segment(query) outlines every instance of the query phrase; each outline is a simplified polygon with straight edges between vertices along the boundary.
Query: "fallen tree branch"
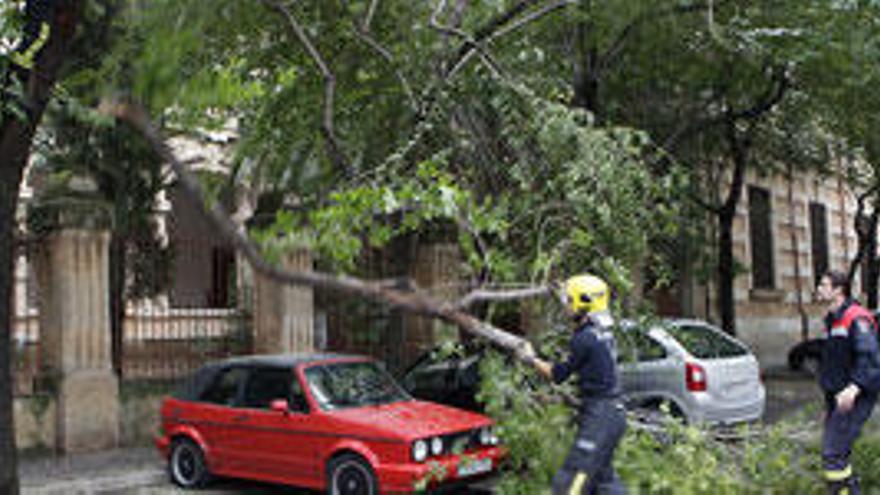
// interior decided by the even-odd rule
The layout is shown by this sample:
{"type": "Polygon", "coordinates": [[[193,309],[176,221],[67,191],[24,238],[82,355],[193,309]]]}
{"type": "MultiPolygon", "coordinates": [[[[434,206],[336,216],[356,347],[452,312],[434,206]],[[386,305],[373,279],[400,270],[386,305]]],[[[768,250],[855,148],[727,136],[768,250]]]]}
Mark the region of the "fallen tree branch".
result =
{"type": "Polygon", "coordinates": [[[406,311],[448,322],[475,336],[483,338],[504,349],[515,352],[524,345],[525,340],[461,311],[451,304],[431,297],[414,285],[411,290],[404,291],[391,287],[386,283],[377,283],[343,275],[334,275],[313,271],[292,271],[280,269],[265,260],[254,243],[239,230],[219,203],[210,208],[206,206],[203,189],[195,175],[177,158],[151,121],[145,109],[133,103],[104,101],[98,111],[126,123],[142,134],[148,143],[161,159],[169,164],[177,175],[181,186],[205,216],[214,229],[229,242],[249,261],[256,272],[279,283],[310,286],[359,296],[383,302],[406,311]]]}
{"type": "Polygon", "coordinates": [[[489,301],[494,302],[511,301],[542,296],[548,294],[552,294],[553,290],[551,286],[540,286],[514,290],[497,291],[481,289],[471,291],[456,303],[455,307],[459,309],[464,309],[478,302],[489,301]]]}

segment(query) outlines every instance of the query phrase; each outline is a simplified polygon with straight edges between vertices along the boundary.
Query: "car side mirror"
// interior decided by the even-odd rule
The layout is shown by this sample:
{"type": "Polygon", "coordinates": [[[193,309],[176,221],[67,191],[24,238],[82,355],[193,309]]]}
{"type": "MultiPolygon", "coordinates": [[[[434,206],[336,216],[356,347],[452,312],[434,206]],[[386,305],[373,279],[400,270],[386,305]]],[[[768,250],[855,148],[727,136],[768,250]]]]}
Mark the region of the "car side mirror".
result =
{"type": "Polygon", "coordinates": [[[289,413],[289,405],[287,399],[276,399],[271,401],[270,406],[270,410],[285,413],[289,413]]]}

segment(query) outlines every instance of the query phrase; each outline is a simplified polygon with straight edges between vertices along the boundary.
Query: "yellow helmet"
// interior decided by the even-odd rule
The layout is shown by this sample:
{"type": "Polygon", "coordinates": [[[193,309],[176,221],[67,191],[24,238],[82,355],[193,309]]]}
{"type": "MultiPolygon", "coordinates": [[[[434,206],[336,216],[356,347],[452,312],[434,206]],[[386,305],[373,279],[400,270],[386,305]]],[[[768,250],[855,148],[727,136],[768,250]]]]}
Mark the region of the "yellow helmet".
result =
{"type": "Polygon", "coordinates": [[[567,280],[564,285],[566,298],[565,304],[576,314],[601,312],[608,310],[609,296],[609,288],[605,281],[598,277],[588,274],[573,276],[567,280]]]}

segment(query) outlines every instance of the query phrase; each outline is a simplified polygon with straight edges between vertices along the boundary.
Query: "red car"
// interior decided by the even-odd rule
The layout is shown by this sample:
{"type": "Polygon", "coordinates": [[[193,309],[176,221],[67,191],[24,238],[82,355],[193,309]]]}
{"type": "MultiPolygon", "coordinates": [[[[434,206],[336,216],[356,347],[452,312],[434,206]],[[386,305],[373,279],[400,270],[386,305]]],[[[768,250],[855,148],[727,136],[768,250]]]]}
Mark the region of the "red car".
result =
{"type": "Polygon", "coordinates": [[[324,490],[332,494],[373,494],[381,492],[407,492],[473,480],[495,471],[503,455],[489,417],[410,398],[374,360],[360,356],[326,355],[300,355],[256,356],[232,359],[204,366],[172,397],[165,398],[161,407],[161,435],[156,440],[157,447],[167,460],[171,481],[184,488],[195,488],[205,484],[212,475],[259,480],[324,490]]]}

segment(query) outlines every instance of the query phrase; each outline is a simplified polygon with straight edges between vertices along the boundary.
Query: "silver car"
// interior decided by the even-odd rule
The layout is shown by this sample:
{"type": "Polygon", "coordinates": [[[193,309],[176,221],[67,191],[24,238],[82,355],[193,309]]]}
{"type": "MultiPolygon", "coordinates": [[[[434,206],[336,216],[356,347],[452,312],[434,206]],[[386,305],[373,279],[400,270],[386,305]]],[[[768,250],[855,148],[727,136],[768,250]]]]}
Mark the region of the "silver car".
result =
{"type": "Polygon", "coordinates": [[[694,320],[668,320],[645,328],[631,322],[623,322],[616,333],[622,390],[629,408],[656,409],[667,403],[671,413],[691,422],[716,423],[726,424],[758,420],[762,417],[765,407],[765,389],[760,378],[759,365],[755,357],[744,344],[706,322],[694,320]]]}

